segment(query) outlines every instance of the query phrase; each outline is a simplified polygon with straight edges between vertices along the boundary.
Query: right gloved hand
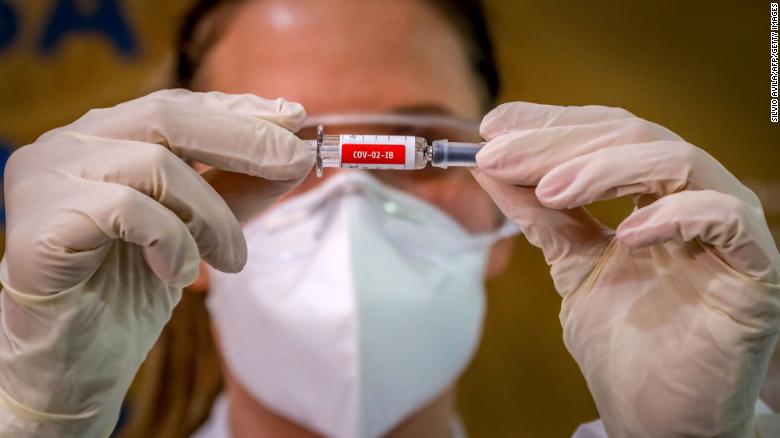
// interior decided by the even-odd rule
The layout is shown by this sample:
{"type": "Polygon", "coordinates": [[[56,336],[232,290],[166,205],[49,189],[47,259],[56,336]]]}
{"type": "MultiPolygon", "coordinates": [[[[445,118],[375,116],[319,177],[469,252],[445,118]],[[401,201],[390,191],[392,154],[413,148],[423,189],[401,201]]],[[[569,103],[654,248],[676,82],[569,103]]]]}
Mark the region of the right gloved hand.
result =
{"type": "Polygon", "coordinates": [[[714,158],[661,126],[645,121],[622,109],[597,106],[565,107],[517,102],[502,105],[486,116],[480,130],[489,143],[478,153],[476,178],[507,216],[518,222],[529,242],[543,250],[557,290],[563,298],[560,316],[564,341],[582,371],[610,437],[650,438],[671,437],[755,437],[754,414],[758,391],[780,331],[780,254],[770,233],[758,198],[714,158]],[[633,194],[637,208],[613,231],[599,222],[583,208],[591,203],[633,194]]]}
{"type": "Polygon", "coordinates": [[[246,246],[235,212],[244,220],[293,186],[309,172],[315,160],[304,144],[290,132],[298,129],[306,114],[299,104],[261,99],[256,96],[165,90],[108,109],[94,110],[72,124],[50,132],[12,155],[5,172],[5,199],[7,211],[7,248],[0,270],[3,291],[0,295],[0,433],[4,436],[107,436],[115,425],[123,397],[133,377],[181,297],[181,288],[195,280],[201,258],[217,269],[228,272],[240,271],[246,261],[246,246]],[[201,177],[181,159],[192,159],[215,167],[201,177]]]}

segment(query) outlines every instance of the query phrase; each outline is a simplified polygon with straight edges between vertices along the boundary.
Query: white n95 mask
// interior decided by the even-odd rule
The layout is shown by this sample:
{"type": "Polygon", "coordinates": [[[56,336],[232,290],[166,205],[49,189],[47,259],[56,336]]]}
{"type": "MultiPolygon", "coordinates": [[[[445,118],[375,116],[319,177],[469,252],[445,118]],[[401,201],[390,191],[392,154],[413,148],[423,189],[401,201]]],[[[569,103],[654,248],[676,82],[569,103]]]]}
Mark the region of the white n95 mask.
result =
{"type": "Polygon", "coordinates": [[[209,308],[218,332],[225,362],[241,385],[258,400],[281,415],[326,436],[344,438],[380,436],[440,394],[454,382],[471,359],[480,338],[485,303],[483,277],[489,246],[499,237],[512,232],[511,226],[491,235],[472,235],[439,209],[404,192],[392,189],[361,172],[344,172],[334,176],[315,189],[284,202],[245,227],[249,261],[241,273],[231,274],[210,270],[209,308]]]}

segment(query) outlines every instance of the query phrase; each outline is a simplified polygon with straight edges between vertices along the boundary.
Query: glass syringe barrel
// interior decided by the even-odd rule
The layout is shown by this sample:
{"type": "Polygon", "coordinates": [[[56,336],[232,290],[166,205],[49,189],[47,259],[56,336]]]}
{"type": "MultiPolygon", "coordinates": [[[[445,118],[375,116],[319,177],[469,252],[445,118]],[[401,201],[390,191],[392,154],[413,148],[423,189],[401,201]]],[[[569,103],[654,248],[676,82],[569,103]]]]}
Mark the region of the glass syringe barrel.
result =
{"type": "Polygon", "coordinates": [[[455,166],[475,166],[477,152],[483,147],[482,143],[449,142],[448,140],[435,140],[429,145],[424,138],[412,136],[390,135],[324,135],[324,131],[318,130],[318,140],[305,140],[312,152],[319,155],[317,162],[318,176],[324,167],[358,168],[363,169],[401,169],[408,170],[424,168],[429,162],[433,166],[443,168],[455,166]]]}
{"type": "MultiPolygon", "coordinates": [[[[319,153],[322,160],[322,167],[331,167],[373,169],[403,169],[408,170],[425,168],[426,164],[426,149],[428,145],[422,137],[391,135],[346,135],[323,135],[319,153]]],[[[317,140],[304,140],[313,153],[317,154],[317,140]]]]}

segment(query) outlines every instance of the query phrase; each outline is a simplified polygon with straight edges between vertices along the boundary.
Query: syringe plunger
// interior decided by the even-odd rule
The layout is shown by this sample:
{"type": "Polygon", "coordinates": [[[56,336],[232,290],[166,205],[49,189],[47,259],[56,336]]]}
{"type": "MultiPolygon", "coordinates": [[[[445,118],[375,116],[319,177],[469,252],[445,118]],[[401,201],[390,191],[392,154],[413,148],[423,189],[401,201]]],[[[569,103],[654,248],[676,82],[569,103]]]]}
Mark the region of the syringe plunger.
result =
{"type": "Polygon", "coordinates": [[[430,161],[432,166],[443,168],[451,166],[459,166],[472,167],[476,165],[476,155],[484,144],[478,143],[451,142],[445,139],[443,140],[434,140],[431,145],[430,161]]]}

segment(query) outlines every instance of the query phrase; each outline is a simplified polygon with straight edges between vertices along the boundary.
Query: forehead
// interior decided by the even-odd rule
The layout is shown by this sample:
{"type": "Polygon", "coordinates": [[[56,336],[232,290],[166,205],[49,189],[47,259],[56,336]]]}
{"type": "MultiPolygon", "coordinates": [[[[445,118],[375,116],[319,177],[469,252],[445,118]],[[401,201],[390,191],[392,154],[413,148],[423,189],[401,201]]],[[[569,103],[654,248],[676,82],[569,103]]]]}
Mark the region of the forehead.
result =
{"type": "Polygon", "coordinates": [[[435,9],[423,0],[254,0],[242,5],[233,15],[222,36],[206,58],[202,86],[209,89],[240,93],[247,92],[270,98],[281,97],[302,103],[310,114],[340,111],[381,111],[411,107],[432,107],[464,117],[479,116],[481,91],[469,66],[464,43],[455,28],[435,9]]]}

